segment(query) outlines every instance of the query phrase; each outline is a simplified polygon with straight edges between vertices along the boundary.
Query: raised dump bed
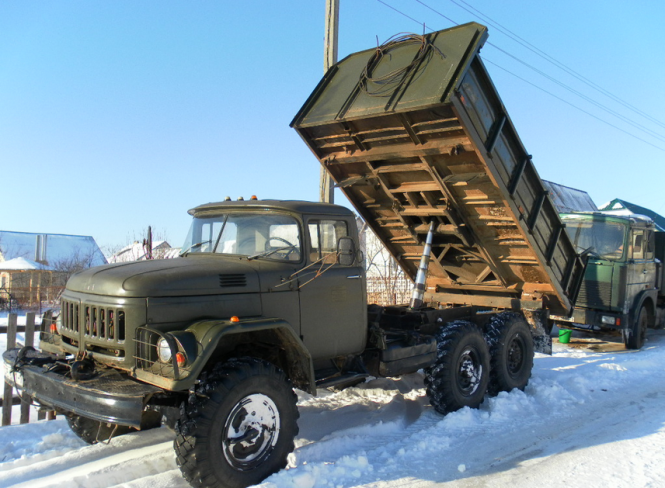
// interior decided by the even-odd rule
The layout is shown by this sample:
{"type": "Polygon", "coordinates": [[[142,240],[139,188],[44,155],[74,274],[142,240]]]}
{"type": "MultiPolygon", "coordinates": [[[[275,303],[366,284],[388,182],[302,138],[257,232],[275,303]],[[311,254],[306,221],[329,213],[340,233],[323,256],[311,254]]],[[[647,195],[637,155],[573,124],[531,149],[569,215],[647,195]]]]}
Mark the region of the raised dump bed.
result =
{"type": "Polygon", "coordinates": [[[426,298],[444,306],[465,304],[509,308],[536,308],[544,305],[555,314],[569,313],[585,267],[564,230],[556,209],[534,167],[478,54],[487,37],[487,28],[475,22],[423,36],[402,36],[380,47],[352,54],[330,69],[290,125],[296,129],[343,192],[412,280],[416,275],[430,221],[435,221],[433,252],[428,275],[426,298]]]}

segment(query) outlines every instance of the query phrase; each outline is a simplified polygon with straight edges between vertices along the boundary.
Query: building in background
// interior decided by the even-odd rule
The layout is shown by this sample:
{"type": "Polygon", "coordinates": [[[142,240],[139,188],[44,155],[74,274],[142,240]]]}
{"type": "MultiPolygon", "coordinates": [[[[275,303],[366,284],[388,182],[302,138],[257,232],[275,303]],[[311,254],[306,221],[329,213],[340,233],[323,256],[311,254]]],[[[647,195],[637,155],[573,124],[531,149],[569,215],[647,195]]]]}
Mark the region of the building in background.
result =
{"type": "Polygon", "coordinates": [[[67,280],[73,273],[92,266],[107,264],[106,259],[93,238],[88,236],[0,231],[0,309],[7,309],[11,308],[40,309],[44,306],[55,306],[67,280]]]}
{"type": "Polygon", "coordinates": [[[591,212],[599,210],[587,192],[562,185],[549,181],[543,180],[543,184],[549,192],[550,196],[559,213],[582,212],[591,212]]]}
{"type": "Polygon", "coordinates": [[[147,245],[147,241],[142,242],[135,241],[114,254],[108,259],[109,263],[116,263],[138,261],[153,259],[169,259],[179,257],[180,248],[172,248],[167,241],[156,241],[152,242],[152,252],[148,252],[147,245]]]}
{"type": "Polygon", "coordinates": [[[646,208],[617,198],[600,207],[599,210],[619,215],[626,215],[637,214],[646,216],[652,219],[656,226],[656,230],[659,232],[665,232],[665,218],[652,210],[646,208]]]}

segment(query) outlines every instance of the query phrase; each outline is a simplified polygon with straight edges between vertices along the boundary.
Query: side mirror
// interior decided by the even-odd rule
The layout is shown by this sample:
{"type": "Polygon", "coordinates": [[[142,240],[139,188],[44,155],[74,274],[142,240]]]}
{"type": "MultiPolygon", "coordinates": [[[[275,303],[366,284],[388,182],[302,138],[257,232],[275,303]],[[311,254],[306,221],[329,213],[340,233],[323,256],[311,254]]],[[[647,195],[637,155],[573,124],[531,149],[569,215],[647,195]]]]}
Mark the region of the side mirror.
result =
{"type": "Polygon", "coordinates": [[[338,259],[338,263],[343,266],[351,266],[354,262],[356,258],[356,253],[355,244],[352,238],[348,237],[341,237],[338,241],[337,249],[338,259]]]}

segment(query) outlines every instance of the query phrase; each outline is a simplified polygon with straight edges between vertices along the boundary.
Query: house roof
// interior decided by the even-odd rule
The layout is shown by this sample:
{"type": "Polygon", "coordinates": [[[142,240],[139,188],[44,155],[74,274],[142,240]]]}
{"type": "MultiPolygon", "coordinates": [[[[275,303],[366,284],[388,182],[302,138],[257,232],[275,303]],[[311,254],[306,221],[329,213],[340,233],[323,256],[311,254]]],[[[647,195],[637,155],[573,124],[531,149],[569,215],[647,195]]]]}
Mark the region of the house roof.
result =
{"type": "Polygon", "coordinates": [[[580,212],[591,211],[596,211],[597,207],[587,192],[562,185],[549,181],[543,180],[543,184],[549,192],[554,204],[560,213],[580,212]]]}
{"type": "Polygon", "coordinates": [[[644,207],[617,198],[600,207],[599,210],[606,211],[616,211],[617,214],[624,214],[623,209],[626,215],[633,214],[643,215],[652,219],[656,226],[656,230],[660,232],[665,232],[665,218],[657,213],[644,207]]]}
{"type": "Polygon", "coordinates": [[[0,231],[0,259],[7,261],[20,257],[29,260],[43,262],[52,267],[56,266],[60,263],[69,263],[73,260],[81,260],[92,266],[107,264],[107,260],[92,236],[87,236],[56,234],[44,234],[7,231],[0,231]]]}
{"type": "Polygon", "coordinates": [[[0,262],[0,271],[16,271],[47,270],[51,270],[50,267],[22,257],[18,257],[4,262],[0,262]]]}

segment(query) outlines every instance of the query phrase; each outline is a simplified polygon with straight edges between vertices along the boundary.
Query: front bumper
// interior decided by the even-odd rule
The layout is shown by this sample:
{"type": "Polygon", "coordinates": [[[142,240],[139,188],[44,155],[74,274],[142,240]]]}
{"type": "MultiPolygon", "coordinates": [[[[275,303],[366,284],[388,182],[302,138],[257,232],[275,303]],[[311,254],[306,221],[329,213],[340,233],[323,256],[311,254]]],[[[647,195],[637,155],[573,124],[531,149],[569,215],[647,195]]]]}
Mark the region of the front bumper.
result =
{"type": "Polygon", "coordinates": [[[56,361],[51,355],[31,350],[24,361],[16,361],[20,349],[11,349],[3,353],[5,369],[5,379],[19,390],[29,395],[40,404],[59,411],[83,416],[98,421],[140,428],[143,411],[151,397],[162,392],[160,388],[137,381],[111,368],[98,369],[94,376],[89,380],[76,381],[70,378],[66,368],[55,369],[56,361]],[[29,362],[40,363],[39,366],[29,362]]]}
{"type": "Polygon", "coordinates": [[[549,315],[554,322],[567,328],[571,328],[583,330],[623,330],[628,323],[628,316],[625,314],[607,311],[598,311],[590,309],[579,308],[575,308],[572,317],[566,317],[549,315]],[[615,320],[614,324],[603,321],[603,316],[611,317],[615,320]]]}

